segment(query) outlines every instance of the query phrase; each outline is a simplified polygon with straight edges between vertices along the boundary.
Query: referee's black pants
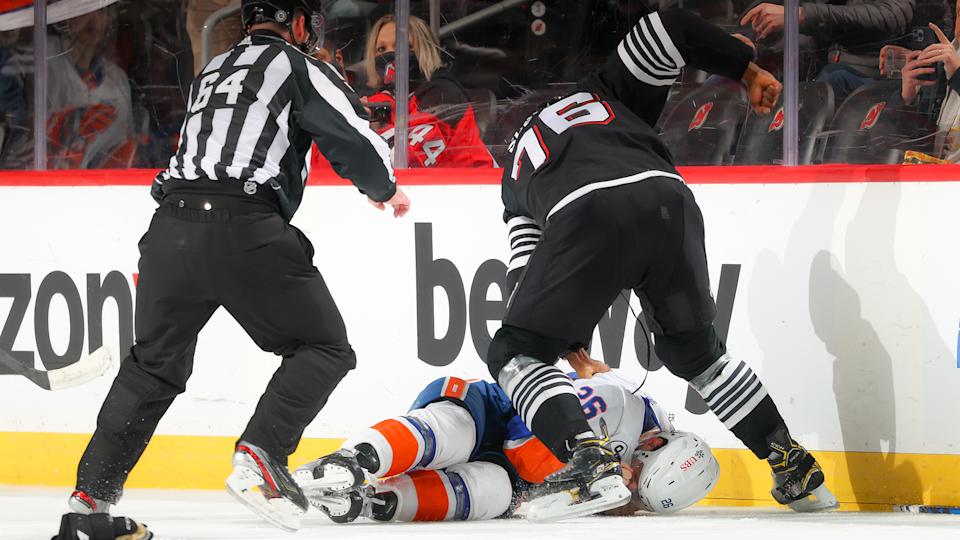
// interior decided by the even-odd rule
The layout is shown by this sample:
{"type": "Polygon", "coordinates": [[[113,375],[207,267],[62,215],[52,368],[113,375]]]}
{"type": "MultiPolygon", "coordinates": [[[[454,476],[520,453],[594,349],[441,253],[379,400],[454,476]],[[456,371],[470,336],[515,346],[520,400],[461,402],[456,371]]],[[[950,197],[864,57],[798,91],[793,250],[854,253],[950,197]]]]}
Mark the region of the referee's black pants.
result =
{"type": "MultiPolygon", "coordinates": [[[[135,321],[137,341],[123,362],[97,418],[97,428],[79,464],[77,488],[106,501],[118,501],[127,476],[143,453],[159,421],[177,395],[183,392],[192,370],[197,335],[220,305],[227,309],[262,350],[274,353],[284,358],[266,388],[241,438],[262,448],[282,462],[295,450],[306,426],[314,419],[340,380],[357,364],[341,315],[319,271],[312,265],[313,247],[301,231],[290,225],[277,213],[214,200],[212,210],[204,210],[194,195],[183,208],[177,196],[168,196],[155,215],[141,242],[135,321]]],[[[234,374],[240,370],[232,358],[217,358],[223,367],[223,385],[235,386],[234,374]]]]}

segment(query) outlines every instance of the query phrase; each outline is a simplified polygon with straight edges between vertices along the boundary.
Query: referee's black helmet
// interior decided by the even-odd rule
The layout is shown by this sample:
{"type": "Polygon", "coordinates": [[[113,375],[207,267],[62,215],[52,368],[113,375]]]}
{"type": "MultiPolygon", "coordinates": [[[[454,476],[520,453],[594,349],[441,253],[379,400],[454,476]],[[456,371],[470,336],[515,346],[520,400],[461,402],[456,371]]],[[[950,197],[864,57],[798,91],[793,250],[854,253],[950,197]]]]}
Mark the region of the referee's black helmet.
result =
{"type": "Polygon", "coordinates": [[[251,25],[270,22],[279,24],[290,30],[297,10],[301,11],[307,19],[310,36],[309,43],[296,44],[307,53],[312,53],[323,46],[324,30],[324,24],[322,0],[242,0],[241,7],[242,22],[245,28],[251,25]]]}

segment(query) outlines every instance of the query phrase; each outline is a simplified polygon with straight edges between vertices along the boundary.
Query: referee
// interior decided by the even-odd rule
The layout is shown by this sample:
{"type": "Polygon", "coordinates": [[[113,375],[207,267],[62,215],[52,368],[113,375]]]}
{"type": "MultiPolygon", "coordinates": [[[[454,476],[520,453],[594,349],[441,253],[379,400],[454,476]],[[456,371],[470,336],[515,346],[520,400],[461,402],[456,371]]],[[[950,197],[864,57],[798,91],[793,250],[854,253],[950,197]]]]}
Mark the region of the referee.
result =
{"type": "Polygon", "coordinates": [[[319,0],[243,0],[242,17],[248,36],[227,52],[213,59],[192,83],[178,149],[166,169],[158,175],[150,193],[160,204],[141,243],[136,310],[136,341],[107,394],[97,420],[97,428],[79,464],[77,486],[68,503],[75,513],[107,512],[120,499],[125,480],[146,447],[160,419],[190,378],[198,333],[221,305],[227,310],[262,349],[283,357],[237,445],[227,489],[273,524],[295,531],[308,503],[286,470],[287,456],[295,450],[307,425],[314,419],[340,380],[357,364],[340,313],[319,271],[313,265],[314,248],[303,233],[289,224],[303,197],[313,141],[339,174],[348,179],[379,208],[390,205],[396,218],[405,215],[410,201],[395,184],[388,145],[372,130],[356,95],[331,66],[310,57],[322,44],[323,26],[319,0]]]}

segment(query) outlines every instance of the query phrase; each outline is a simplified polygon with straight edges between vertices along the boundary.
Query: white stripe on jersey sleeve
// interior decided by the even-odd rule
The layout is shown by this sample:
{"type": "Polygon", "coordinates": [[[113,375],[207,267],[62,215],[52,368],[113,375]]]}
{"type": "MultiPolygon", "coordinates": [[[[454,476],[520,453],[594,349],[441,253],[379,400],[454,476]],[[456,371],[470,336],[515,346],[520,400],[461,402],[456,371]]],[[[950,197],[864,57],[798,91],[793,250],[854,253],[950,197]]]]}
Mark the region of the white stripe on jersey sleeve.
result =
{"type": "Polygon", "coordinates": [[[318,94],[329,104],[361,135],[368,140],[381,159],[392,183],[396,183],[391,162],[391,151],[385,140],[370,128],[369,122],[358,116],[352,105],[344,92],[326,77],[320,68],[309,61],[306,61],[309,78],[318,94]]]}
{"type": "Polygon", "coordinates": [[[663,25],[658,13],[654,12],[642,18],[618,45],[618,55],[626,68],[641,82],[654,86],[671,86],[678,76],[685,62],[663,25]]]}
{"type": "Polygon", "coordinates": [[[685,67],[685,61],[679,51],[674,44],[662,22],[658,12],[654,12],[647,17],[649,24],[660,38],[660,43],[665,49],[668,55],[672,58],[673,62],[677,69],[685,67]]]}
{"type": "Polygon", "coordinates": [[[653,40],[648,37],[645,39],[640,38],[640,29],[643,27],[644,34],[648,36],[647,30],[642,23],[638,23],[623,40],[627,45],[633,54],[632,57],[642,61],[645,68],[650,74],[660,77],[671,78],[676,77],[679,71],[674,64],[660,55],[658,48],[653,40]]]}
{"type": "Polygon", "coordinates": [[[508,266],[508,272],[525,267],[542,236],[542,231],[535,221],[531,218],[524,216],[516,216],[507,221],[508,235],[508,240],[510,244],[510,256],[508,266]]]}

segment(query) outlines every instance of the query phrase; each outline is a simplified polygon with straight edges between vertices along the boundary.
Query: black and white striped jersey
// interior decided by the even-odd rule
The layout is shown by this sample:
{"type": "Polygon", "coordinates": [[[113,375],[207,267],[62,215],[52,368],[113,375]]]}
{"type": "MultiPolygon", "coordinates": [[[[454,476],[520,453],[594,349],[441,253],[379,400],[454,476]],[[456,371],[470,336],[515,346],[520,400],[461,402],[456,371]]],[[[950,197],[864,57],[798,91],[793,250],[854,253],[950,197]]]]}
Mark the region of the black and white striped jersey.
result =
{"type": "Polygon", "coordinates": [[[278,196],[282,212],[289,221],[299,206],[310,167],[310,149],[313,140],[339,175],[349,180],[373,200],[382,201],[390,199],[396,190],[389,148],[385,141],[369,127],[369,121],[356,94],[330,65],[307,56],[273,32],[258,29],[225,53],[211,60],[191,85],[186,114],[180,133],[179,146],[166,169],[157,176],[153,190],[154,196],[202,185],[209,191],[211,183],[196,180],[222,181],[224,193],[252,194],[261,189],[273,189],[278,196]]]}
{"type": "Polygon", "coordinates": [[[673,158],[654,128],[665,104],[671,86],[685,65],[693,65],[706,71],[739,80],[753,56],[750,48],[692,13],[682,10],[666,10],[645,15],[623,39],[602,68],[579,82],[575,91],[547,103],[527,119],[514,136],[509,148],[510,156],[502,175],[502,194],[511,250],[507,280],[514,286],[550,219],[578,198],[595,190],[636,182],[651,177],[671,177],[682,181],[673,164],[673,158]]]}

